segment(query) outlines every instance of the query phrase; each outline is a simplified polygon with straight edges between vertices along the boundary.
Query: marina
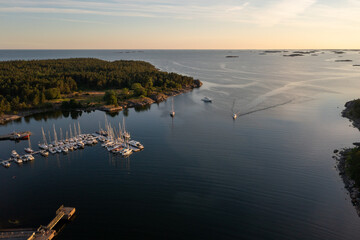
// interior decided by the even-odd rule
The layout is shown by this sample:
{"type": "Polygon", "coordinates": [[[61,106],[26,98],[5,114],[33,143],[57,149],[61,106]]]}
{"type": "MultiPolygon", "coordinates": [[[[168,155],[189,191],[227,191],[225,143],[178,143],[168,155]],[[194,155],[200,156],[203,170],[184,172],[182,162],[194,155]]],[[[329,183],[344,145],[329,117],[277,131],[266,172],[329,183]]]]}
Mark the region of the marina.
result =
{"type": "Polygon", "coordinates": [[[97,133],[87,134],[82,134],[81,131],[80,124],[69,125],[69,132],[66,130],[66,137],[63,139],[63,133],[60,127],[60,139],[58,139],[55,125],[53,125],[53,142],[51,138],[50,130],[48,133],[49,140],[47,140],[43,127],[42,132],[43,142],[38,144],[39,150],[36,151],[31,148],[30,138],[28,138],[29,146],[24,148],[25,154],[21,155],[14,150],[10,153],[11,158],[4,160],[0,160],[0,164],[5,168],[9,168],[13,162],[19,164],[35,160],[34,155],[40,155],[44,157],[48,157],[49,153],[54,154],[62,153],[67,154],[72,151],[85,148],[85,146],[94,146],[99,142],[103,143],[100,145],[113,154],[119,154],[124,157],[127,157],[134,152],[138,152],[144,149],[144,146],[139,142],[131,139],[130,134],[125,127],[125,119],[123,119],[123,125],[119,124],[116,130],[107,120],[105,115],[105,130],[103,130],[99,123],[99,130],[97,133]]]}

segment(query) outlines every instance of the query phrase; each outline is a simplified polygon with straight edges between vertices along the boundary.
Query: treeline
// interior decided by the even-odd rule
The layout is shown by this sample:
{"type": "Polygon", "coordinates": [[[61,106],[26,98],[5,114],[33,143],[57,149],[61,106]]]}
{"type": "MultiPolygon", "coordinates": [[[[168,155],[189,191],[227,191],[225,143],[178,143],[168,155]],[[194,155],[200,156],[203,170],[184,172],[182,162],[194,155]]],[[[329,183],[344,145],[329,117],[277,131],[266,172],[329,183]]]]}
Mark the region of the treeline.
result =
{"type": "Polygon", "coordinates": [[[0,113],[12,111],[37,106],[46,102],[49,100],[61,98],[61,94],[66,94],[81,90],[131,89],[134,89],[134,84],[138,84],[136,89],[141,95],[148,94],[150,89],[164,90],[169,89],[180,88],[192,85],[194,80],[193,78],[173,73],[162,72],[149,63],[141,61],[116,61],[112,62],[90,58],[74,58],[72,59],[42,60],[20,61],[8,61],[0,62],[0,113]]]}

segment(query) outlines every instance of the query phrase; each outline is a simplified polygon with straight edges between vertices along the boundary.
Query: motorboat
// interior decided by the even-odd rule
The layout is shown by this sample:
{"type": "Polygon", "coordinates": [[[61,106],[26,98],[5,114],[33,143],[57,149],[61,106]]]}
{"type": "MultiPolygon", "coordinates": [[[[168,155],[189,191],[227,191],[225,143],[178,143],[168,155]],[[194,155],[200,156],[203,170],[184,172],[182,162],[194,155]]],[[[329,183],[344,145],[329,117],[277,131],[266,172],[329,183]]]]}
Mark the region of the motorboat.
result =
{"type": "Polygon", "coordinates": [[[39,148],[45,150],[47,150],[49,147],[45,144],[38,144],[39,148]]]}
{"type": "Polygon", "coordinates": [[[237,114],[235,112],[233,115],[233,116],[234,121],[237,117],[237,114]]]}
{"type": "Polygon", "coordinates": [[[47,157],[49,154],[50,153],[44,150],[41,150],[40,153],[42,156],[47,157]]]}
{"type": "Polygon", "coordinates": [[[128,148],[124,148],[121,152],[122,156],[128,156],[132,154],[132,150],[128,148]]]}
{"type": "Polygon", "coordinates": [[[19,158],[20,157],[18,153],[14,150],[12,150],[11,155],[11,157],[15,158],[19,158]]]}
{"type": "Polygon", "coordinates": [[[35,159],[31,154],[28,154],[24,155],[24,157],[25,158],[29,161],[31,161],[35,159]]]}
{"type": "Polygon", "coordinates": [[[202,101],[207,102],[212,102],[212,99],[209,98],[205,96],[205,97],[201,99],[202,101]]]}
{"type": "Polygon", "coordinates": [[[56,149],[55,148],[51,148],[50,147],[49,152],[53,154],[57,153],[56,149]]]}
{"type": "Polygon", "coordinates": [[[132,140],[128,142],[128,144],[135,147],[140,149],[144,149],[144,147],[140,142],[133,140],[132,140]]]}
{"type": "Polygon", "coordinates": [[[19,164],[23,163],[23,160],[20,158],[15,158],[13,159],[15,163],[19,164]]]}

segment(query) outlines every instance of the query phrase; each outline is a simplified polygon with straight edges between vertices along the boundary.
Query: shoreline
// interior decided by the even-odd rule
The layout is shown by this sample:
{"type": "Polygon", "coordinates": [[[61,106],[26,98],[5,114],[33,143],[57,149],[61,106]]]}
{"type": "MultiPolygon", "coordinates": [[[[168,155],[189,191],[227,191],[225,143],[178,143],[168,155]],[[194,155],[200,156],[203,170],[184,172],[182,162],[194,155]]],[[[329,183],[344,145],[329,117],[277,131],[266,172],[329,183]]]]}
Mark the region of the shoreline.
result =
{"type": "Polygon", "coordinates": [[[195,88],[200,88],[203,83],[199,80],[194,80],[194,83],[190,86],[185,87],[179,90],[175,90],[164,93],[159,93],[151,95],[151,96],[138,99],[130,99],[123,101],[119,102],[119,106],[111,105],[90,106],[72,109],[62,109],[61,104],[57,103],[53,103],[52,107],[27,109],[28,110],[20,111],[16,114],[5,114],[0,117],[0,125],[4,125],[10,122],[26,117],[31,116],[35,114],[47,112],[57,110],[70,110],[89,111],[98,110],[112,113],[113,112],[117,112],[121,111],[125,109],[137,107],[144,107],[151,104],[155,103],[159,103],[164,101],[170,97],[175,96],[192,91],[195,88]]]}
{"type": "MultiPolygon", "coordinates": [[[[353,143],[354,147],[344,148],[340,150],[334,150],[335,156],[332,157],[336,160],[336,167],[342,180],[344,184],[344,188],[347,190],[352,203],[359,217],[360,217],[360,188],[356,184],[354,180],[348,175],[346,170],[348,166],[346,160],[348,155],[356,146],[360,146],[360,143],[353,143]]],[[[351,114],[352,109],[356,100],[352,100],[345,104],[345,108],[342,112],[342,117],[347,118],[352,122],[352,125],[360,131],[360,119],[353,116],[351,114]]]]}

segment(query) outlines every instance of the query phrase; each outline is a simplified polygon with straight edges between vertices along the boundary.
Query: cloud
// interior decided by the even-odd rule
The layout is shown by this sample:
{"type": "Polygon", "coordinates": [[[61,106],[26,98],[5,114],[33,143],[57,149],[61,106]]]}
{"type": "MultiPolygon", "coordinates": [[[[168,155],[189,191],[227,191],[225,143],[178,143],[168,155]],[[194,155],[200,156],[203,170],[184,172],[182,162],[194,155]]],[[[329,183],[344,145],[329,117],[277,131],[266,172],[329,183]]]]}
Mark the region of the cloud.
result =
{"type": "Polygon", "coordinates": [[[316,0],[283,0],[258,11],[253,12],[251,17],[253,18],[254,22],[262,26],[273,26],[289,19],[295,18],[299,15],[303,13],[311,6],[316,3],[316,0]]]}

